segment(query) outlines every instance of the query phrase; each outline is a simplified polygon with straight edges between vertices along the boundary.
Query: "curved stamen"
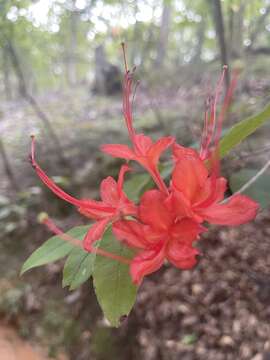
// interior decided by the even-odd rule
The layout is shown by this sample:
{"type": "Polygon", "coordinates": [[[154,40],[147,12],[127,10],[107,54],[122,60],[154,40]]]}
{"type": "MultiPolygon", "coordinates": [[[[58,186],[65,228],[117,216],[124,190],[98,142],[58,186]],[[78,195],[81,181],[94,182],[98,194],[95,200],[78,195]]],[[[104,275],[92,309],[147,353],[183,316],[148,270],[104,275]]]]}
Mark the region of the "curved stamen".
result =
{"type": "Polygon", "coordinates": [[[43,183],[53,192],[59,197],[68,202],[78,207],[83,206],[83,201],[75,198],[64,191],[58,186],[54,183],[52,179],[49,178],[46,174],[40,167],[36,161],[35,158],[35,138],[32,134],[31,139],[32,139],[31,144],[31,150],[30,161],[32,165],[32,166],[43,183]]]}
{"type": "Polygon", "coordinates": [[[134,68],[131,73],[128,68],[126,54],[125,44],[123,43],[122,42],[123,59],[124,57],[125,73],[123,87],[123,112],[126,124],[129,134],[130,138],[133,144],[133,139],[135,135],[135,131],[133,127],[132,105],[130,98],[132,94],[132,90],[133,76],[135,69],[136,68],[134,68]]]}
{"type": "Polygon", "coordinates": [[[226,93],[225,97],[217,122],[217,129],[216,131],[214,143],[215,143],[215,147],[217,147],[220,139],[221,138],[222,128],[223,121],[228,109],[232,99],[233,94],[237,84],[239,72],[236,68],[233,72],[232,81],[231,81],[227,92],[226,93]]]}
{"type": "MultiPolygon", "coordinates": [[[[83,249],[83,245],[81,241],[65,233],[47,216],[42,221],[42,223],[48,227],[48,229],[65,241],[66,241],[74,245],[83,249]]],[[[101,256],[110,258],[116,261],[121,262],[126,264],[130,264],[131,262],[132,261],[119,255],[108,252],[105,250],[91,246],[91,248],[89,252],[94,253],[101,256]]]]}
{"type": "Polygon", "coordinates": [[[218,137],[222,123],[219,115],[218,121],[216,121],[216,111],[217,103],[221,93],[222,87],[227,69],[227,65],[224,65],[222,73],[218,81],[215,92],[214,98],[209,100],[210,104],[210,113],[208,116],[208,110],[206,110],[205,115],[204,125],[202,138],[200,150],[200,156],[204,159],[209,157],[209,148],[212,141],[216,147],[216,140],[218,137]]]}
{"type": "Polygon", "coordinates": [[[80,200],[70,195],[63,190],[57,185],[56,185],[52,179],[50,179],[38,164],[35,159],[35,138],[32,134],[31,139],[32,139],[31,144],[31,148],[30,161],[35,171],[43,183],[54,193],[59,197],[77,207],[86,209],[88,208],[98,210],[110,211],[110,208],[102,205],[92,200],[80,200]]]}

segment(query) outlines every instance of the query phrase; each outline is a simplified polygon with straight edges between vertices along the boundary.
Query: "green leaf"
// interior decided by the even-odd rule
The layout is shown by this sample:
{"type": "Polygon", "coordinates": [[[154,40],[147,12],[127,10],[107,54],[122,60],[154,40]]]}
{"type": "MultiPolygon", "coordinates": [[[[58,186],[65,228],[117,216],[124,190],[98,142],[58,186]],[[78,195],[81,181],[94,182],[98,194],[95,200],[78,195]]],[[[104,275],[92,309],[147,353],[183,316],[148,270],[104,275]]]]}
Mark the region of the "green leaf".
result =
{"type": "MultiPolygon", "coordinates": [[[[270,206],[270,171],[266,172],[257,179],[255,183],[254,183],[248,188],[242,193],[247,195],[259,203],[262,208],[266,208],[266,207],[270,206]]],[[[259,170],[253,169],[244,169],[240,171],[231,175],[229,180],[231,189],[234,193],[238,190],[253,177],[254,177],[259,170]]]]}
{"type": "Polygon", "coordinates": [[[192,333],[190,334],[184,335],[182,339],[182,343],[185,345],[193,345],[198,339],[197,335],[196,333],[192,333]]]}
{"type": "Polygon", "coordinates": [[[153,187],[154,185],[153,181],[151,179],[150,175],[146,173],[141,173],[143,174],[138,174],[134,175],[124,183],[124,190],[127,195],[131,200],[135,202],[139,201],[140,195],[145,191],[153,187]]]}
{"type": "MultiPolygon", "coordinates": [[[[116,327],[119,326],[119,321],[122,316],[129,314],[135,302],[137,287],[132,282],[129,272],[129,266],[127,265],[111,259],[97,255],[94,267],[94,272],[93,274],[95,291],[97,296],[98,301],[103,311],[106,318],[110,321],[111,325],[116,327]]],[[[128,248],[113,238],[111,231],[107,231],[100,243],[101,248],[107,251],[124,257],[131,258],[133,254],[128,248]]]]}
{"type": "MultiPolygon", "coordinates": [[[[69,254],[74,247],[72,244],[62,239],[58,236],[54,236],[48,240],[44,243],[37,249],[33,252],[23,265],[21,271],[21,275],[30,269],[36,267],[50,263],[60,259],[64,257],[69,254]]],[[[79,226],[73,228],[67,232],[67,234],[77,239],[82,239],[85,234],[89,228],[89,226],[79,226]]]]}
{"type": "Polygon", "coordinates": [[[241,143],[244,139],[250,135],[267,121],[270,120],[270,103],[260,113],[243,120],[238,123],[231,128],[225,136],[221,139],[220,144],[220,157],[222,158],[233,148],[237,145],[241,143]]]}
{"type": "Polygon", "coordinates": [[[74,248],[69,255],[66,261],[63,271],[63,278],[62,285],[63,287],[68,286],[70,290],[74,290],[82,284],[89,279],[92,274],[96,255],[92,253],[89,253],[80,248],[74,248]]]}

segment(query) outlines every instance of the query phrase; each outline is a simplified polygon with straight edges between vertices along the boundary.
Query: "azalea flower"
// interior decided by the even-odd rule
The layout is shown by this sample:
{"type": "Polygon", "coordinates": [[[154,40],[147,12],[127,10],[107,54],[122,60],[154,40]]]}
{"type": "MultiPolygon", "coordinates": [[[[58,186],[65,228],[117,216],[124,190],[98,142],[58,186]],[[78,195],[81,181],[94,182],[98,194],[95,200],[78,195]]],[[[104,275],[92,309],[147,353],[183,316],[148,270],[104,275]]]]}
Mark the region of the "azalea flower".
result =
{"type": "Polygon", "coordinates": [[[159,269],[163,264],[166,259],[180,269],[191,269],[196,263],[196,255],[200,254],[197,249],[193,247],[193,243],[198,240],[199,234],[207,230],[191,218],[178,218],[172,206],[170,197],[158,190],[149,190],[142,196],[139,207],[137,221],[131,220],[122,220],[118,221],[113,224],[113,232],[116,237],[128,246],[137,250],[138,254],[131,260],[130,271],[134,283],[140,284],[144,276],[149,274],[159,269]]]}
{"type": "MultiPolygon", "coordinates": [[[[53,182],[42,169],[35,160],[35,142],[32,136],[32,149],[30,159],[33,167],[43,183],[59,197],[75,206],[81,214],[95,221],[90,228],[83,241],[83,246],[86,251],[96,253],[130,265],[130,273],[134,283],[140,284],[145,276],[157,270],[163,265],[164,261],[168,261],[178,268],[183,269],[191,269],[196,265],[199,252],[195,246],[202,232],[207,230],[202,224],[206,222],[216,224],[232,226],[239,225],[254,219],[259,207],[257,203],[248,197],[240,194],[233,195],[228,199],[224,199],[228,181],[220,174],[219,142],[221,135],[222,125],[236,82],[236,77],[234,77],[218,117],[216,111],[226,69],[223,72],[216,89],[215,96],[209,99],[206,111],[201,143],[199,150],[186,147],[177,144],[172,136],[162,137],[154,143],[150,137],[143,134],[137,134],[133,126],[132,105],[132,88],[134,71],[128,71],[124,50],[125,72],[123,91],[123,112],[131,143],[131,147],[120,144],[103,144],[100,150],[114,157],[136,161],[150,173],[158,189],[147,190],[142,196],[138,204],[134,204],[127,196],[123,190],[124,174],[132,169],[125,164],[121,167],[117,182],[110,176],[102,181],[100,187],[101,200],[97,201],[90,199],[78,199],[68,194],[53,182]],[[115,238],[134,250],[134,257],[130,260],[94,247],[94,243],[102,237],[106,228],[111,224],[115,238]],[[170,182],[167,186],[159,172],[158,165],[160,157],[168,147],[172,147],[173,157],[173,167],[170,182]]],[[[50,221],[46,220],[47,226],[66,240],[67,236],[50,221]]],[[[77,244],[76,239],[69,239],[73,244],[77,244]]]]}
{"type": "Polygon", "coordinates": [[[83,244],[86,251],[91,251],[93,243],[101,238],[108,224],[113,222],[124,216],[130,215],[131,216],[137,214],[137,208],[133,202],[129,200],[123,190],[124,174],[131,169],[127,165],[123,165],[120,170],[117,182],[110,176],[102,181],[100,187],[101,201],[97,201],[90,199],[86,199],[80,200],[68,194],[57,185],[46,174],[38,164],[35,159],[35,140],[32,135],[32,147],[30,159],[32,166],[43,183],[59,197],[77,207],[78,211],[87,217],[96,221],[89,230],[84,239],[83,244]]]}
{"type": "Polygon", "coordinates": [[[176,144],[173,147],[173,156],[175,164],[172,174],[172,200],[176,211],[182,216],[184,210],[184,215],[193,218],[199,222],[207,221],[214,224],[234,226],[242,224],[254,219],[259,208],[259,204],[246,196],[239,194],[234,195],[229,199],[224,201],[225,193],[227,189],[227,180],[220,175],[219,141],[220,141],[223,120],[230,102],[237,80],[237,73],[235,73],[225,98],[220,114],[216,118],[216,108],[226,70],[226,66],[218,83],[214,98],[209,98],[209,110],[206,110],[204,126],[202,134],[201,145],[199,151],[176,144]]]}
{"type": "Polygon", "coordinates": [[[151,138],[143,134],[137,134],[133,126],[132,103],[131,99],[132,95],[132,88],[134,69],[131,73],[128,69],[124,50],[125,68],[125,74],[123,88],[123,112],[125,120],[132,146],[131,148],[126,145],[120,144],[106,144],[101,146],[101,150],[105,153],[118,158],[122,158],[128,160],[135,160],[148,171],[160,190],[166,193],[168,192],[167,188],[158,170],[158,164],[161,154],[173,144],[175,140],[175,138],[171,136],[166,137],[162,137],[154,143],[151,138]]]}
{"type": "Polygon", "coordinates": [[[209,171],[205,162],[201,158],[196,150],[189,148],[185,148],[179,145],[175,145],[173,151],[176,161],[172,175],[172,200],[175,210],[179,216],[187,216],[194,219],[200,223],[204,221],[214,224],[234,226],[248,222],[255,218],[259,205],[249,197],[239,194],[233,195],[229,200],[224,202],[224,197],[227,186],[227,180],[216,173],[214,177],[209,171]]]}

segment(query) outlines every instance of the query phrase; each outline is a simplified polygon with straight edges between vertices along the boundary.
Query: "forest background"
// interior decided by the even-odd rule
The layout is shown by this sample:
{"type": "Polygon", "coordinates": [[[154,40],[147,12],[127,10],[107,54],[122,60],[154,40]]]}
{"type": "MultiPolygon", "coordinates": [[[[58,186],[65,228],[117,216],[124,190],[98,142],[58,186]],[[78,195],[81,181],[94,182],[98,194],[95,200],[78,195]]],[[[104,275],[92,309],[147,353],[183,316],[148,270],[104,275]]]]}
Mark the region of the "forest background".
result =
{"type": "MultiPolygon", "coordinates": [[[[20,346],[26,342],[38,350],[44,360],[48,356],[74,360],[103,359],[226,359],[269,359],[270,349],[270,290],[269,251],[270,219],[269,215],[270,193],[270,176],[268,171],[248,190],[264,207],[254,224],[245,225],[239,229],[214,229],[204,240],[203,249],[207,255],[193,271],[181,272],[168,266],[144,282],[132,313],[119,329],[110,329],[96,302],[90,281],[72,292],[61,286],[63,263],[57,262],[35,270],[21,278],[18,274],[25,258],[51,234],[37,222],[37,214],[45,210],[65,229],[84,222],[71,208],[57,199],[42,186],[28,162],[31,133],[37,136],[39,161],[57,183],[75,195],[97,197],[99,183],[102,177],[116,174],[120,163],[103,155],[97,150],[102,143],[127,142],[127,134],[123,124],[121,105],[121,85],[124,69],[120,43],[125,40],[129,65],[137,67],[136,76],[140,80],[134,104],[136,128],[154,137],[167,134],[175,135],[185,147],[196,143],[200,137],[204,115],[205,101],[215,86],[223,65],[228,65],[225,87],[229,85],[232,69],[237,68],[240,74],[234,101],[224,125],[225,130],[239,121],[261,112],[270,103],[270,0],[136,0],[125,1],[103,0],[0,0],[0,238],[0,342],[11,334],[20,346]]],[[[231,189],[236,190],[255,174],[269,158],[269,123],[262,127],[223,161],[223,172],[230,180],[231,189]]]]}

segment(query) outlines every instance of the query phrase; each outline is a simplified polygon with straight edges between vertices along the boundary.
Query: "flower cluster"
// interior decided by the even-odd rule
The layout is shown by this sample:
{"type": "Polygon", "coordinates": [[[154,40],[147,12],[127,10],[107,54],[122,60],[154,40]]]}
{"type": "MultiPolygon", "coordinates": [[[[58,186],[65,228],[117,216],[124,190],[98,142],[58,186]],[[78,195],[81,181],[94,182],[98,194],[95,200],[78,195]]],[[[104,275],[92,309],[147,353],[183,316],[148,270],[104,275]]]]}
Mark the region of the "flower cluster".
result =
{"type": "Polygon", "coordinates": [[[129,200],[123,189],[124,177],[125,173],[132,170],[127,164],[121,166],[117,182],[110,176],[102,181],[100,187],[101,202],[90,199],[77,199],[63,191],[48,177],[35,160],[34,137],[32,142],[31,162],[37,174],[46,186],[50,189],[59,197],[75,206],[81,214],[95,221],[83,240],[83,246],[86,251],[91,252],[96,251],[95,242],[101,239],[106,228],[111,224],[114,237],[135,251],[132,261],[103,252],[103,256],[109,256],[118,260],[129,263],[131,276],[134,283],[139,284],[145,276],[159,269],[166,259],[179,269],[189,269],[195,266],[199,252],[195,245],[199,238],[201,233],[207,230],[202,224],[206,222],[214,224],[233,226],[243,224],[255,218],[258,208],[258,204],[247,196],[236,194],[224,200],[224,196],[227,186],[227,180],[220,175],[219,142],[221,135],[221,129],[222,121],[232,93],[235,82],[233,81],[225,99],[223,107],[218,117],[216,115],[216,107],[223,80],[225,69],[219,82],[214,97],[210,99],[205,116],[205,120],[200,149],[187,148],[177,144],[175,138],[170,136],[161,138],[154,143],[150,137],[143,134],[137,134],[133,126],[132,105],[133,71],[129,71],[125,60],[125,74],[123,88],[123,112],[131,143],[131,147],[120,144],[105,144],[100,149],[105,153],[115,157],[139,163],[151,176],[157,187],[147,191],[142,195],[138,205],[129,200]],[[171,178],[168,184],[163,180],[158,167],[160,157],[168,148],[172,149],[172,158],[173,164],[171,178]]]}

